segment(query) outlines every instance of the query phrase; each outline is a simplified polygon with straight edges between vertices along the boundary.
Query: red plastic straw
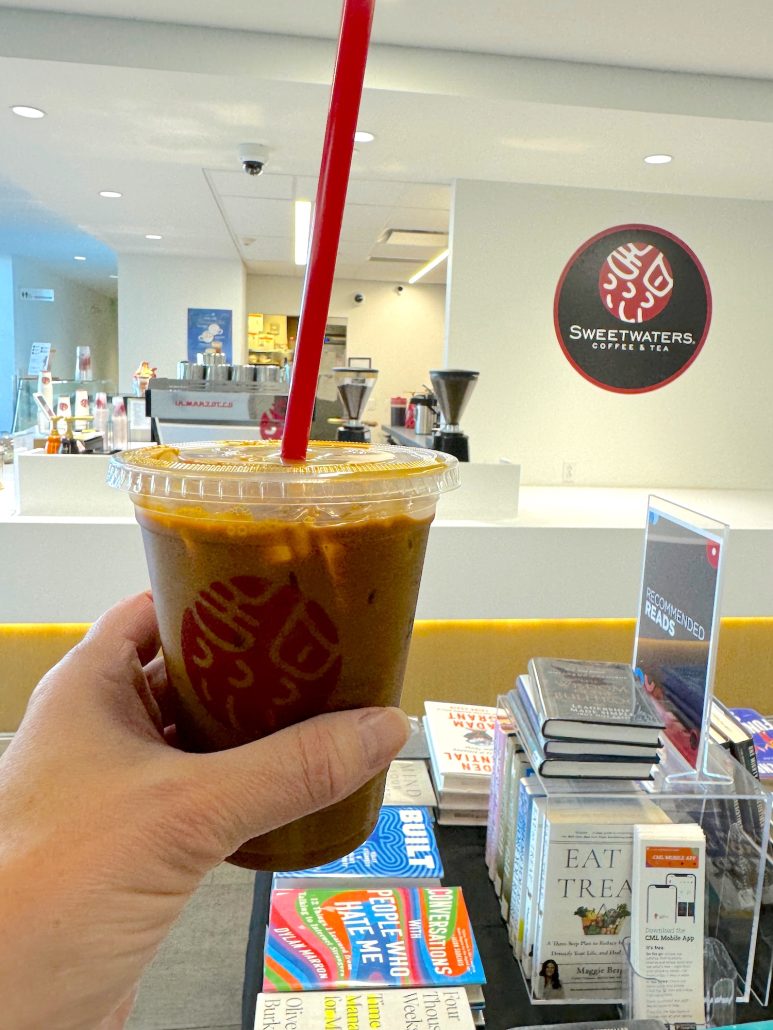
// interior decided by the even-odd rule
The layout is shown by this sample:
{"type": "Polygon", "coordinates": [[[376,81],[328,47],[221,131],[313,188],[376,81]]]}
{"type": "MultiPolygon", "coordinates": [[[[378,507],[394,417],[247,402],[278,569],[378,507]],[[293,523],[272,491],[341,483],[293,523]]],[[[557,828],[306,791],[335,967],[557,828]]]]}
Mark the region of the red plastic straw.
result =
{"type": "Polygon", "coordinates": [[[315,206],[308,263],[304,285],[295,355],[282,444],[282,456],[285,460],[300,461],[306,457],[340,235],[368,50],[375,0],[344,0],[340,33],[315,206]]]}

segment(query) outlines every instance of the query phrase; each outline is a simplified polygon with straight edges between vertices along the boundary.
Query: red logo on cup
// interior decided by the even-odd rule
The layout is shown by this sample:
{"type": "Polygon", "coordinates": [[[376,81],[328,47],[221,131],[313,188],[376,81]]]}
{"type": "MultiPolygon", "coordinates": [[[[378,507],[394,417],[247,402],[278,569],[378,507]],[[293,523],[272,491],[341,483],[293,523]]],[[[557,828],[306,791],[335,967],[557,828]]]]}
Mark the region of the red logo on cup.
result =
{"type": "Polygon", "coordinates": [[[648,321],[663,311],[671,299],[674,283],[671,267],[663,252],[650,244],[630,242],[616,248],[606,259],[601,268],[599,276],[599,290],[603,304],[613,316],[626,323],[640,323],[648,321]]]}
{"type": "Polygon", "coordinates": [[[296,721],[295,705],[302,704],[303,714],[314,715],[315,697],[320,699],[319,711],[324,709],[324,700],[339,682],[342,662],[336,627],[319,604],[304,597],[295,582],[280,584],[252,576],[237,576],[229,581],[213,583],[182,616],[181,644],[185,669],[194,692],[207,712],[224,726],[237,731],[246,742],[296,721]]]}

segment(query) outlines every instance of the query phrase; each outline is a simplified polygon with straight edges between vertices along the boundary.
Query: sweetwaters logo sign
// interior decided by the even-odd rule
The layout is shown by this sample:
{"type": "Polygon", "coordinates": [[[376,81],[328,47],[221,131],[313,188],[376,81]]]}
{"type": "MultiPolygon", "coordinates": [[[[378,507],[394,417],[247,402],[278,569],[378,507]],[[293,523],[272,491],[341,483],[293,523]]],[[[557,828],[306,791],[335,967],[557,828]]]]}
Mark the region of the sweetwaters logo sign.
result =
{"type": "Polygon", "coordinates": [[[695,360],[706,338],[711,318],[711,294],[705,271],[696,256],[685,243],[669,232],[648,225],[632,224],[610,228],[588,240],[573,255],[562,272],[555,295],[554,320],[558,340],[568,360],[582,376],[598,386],[614,392],[637,393],[657,389],[676,379],[695,360]]]}

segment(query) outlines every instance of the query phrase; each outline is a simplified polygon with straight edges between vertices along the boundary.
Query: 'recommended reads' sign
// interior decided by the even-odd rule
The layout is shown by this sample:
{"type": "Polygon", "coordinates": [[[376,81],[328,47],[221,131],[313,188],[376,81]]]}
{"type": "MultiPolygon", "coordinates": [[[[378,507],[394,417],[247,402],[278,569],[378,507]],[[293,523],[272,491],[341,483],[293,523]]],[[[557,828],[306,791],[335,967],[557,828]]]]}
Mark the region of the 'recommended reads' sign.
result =
{"type": "Polygon", "coordinates": [[[624,393],[639,393],[657,389],[676,379],[695,360],[707,336],[711,317],[711,295],[707,275],[693,251],[682,241],[664,229],[632,223],[607,229],[582,244],[567,263],[557,286],[554,304],[554,319],[557,337],[567,359],[584,378],[607,390],[624,393]]]}

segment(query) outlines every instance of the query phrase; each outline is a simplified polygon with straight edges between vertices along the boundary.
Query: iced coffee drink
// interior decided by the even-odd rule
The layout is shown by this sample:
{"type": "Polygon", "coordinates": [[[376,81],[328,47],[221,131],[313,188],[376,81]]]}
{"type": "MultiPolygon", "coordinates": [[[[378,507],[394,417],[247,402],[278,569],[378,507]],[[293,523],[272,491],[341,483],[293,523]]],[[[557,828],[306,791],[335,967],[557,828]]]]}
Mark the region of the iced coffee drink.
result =
{"type": "MultiPolygon", "coordinates": [[[[208,752],[242,744],[323,712],[399,702],[427,538],[439,492],[457,485],[456,460],[433,452],[328,443],[311,444],[306,463],[283,463],[276,444],[221,443],[144,449],[116,455],[110,473],[111,484],[130,490],[143,535],[168,675],[176,696],[176,725],[181,748],[208,752]]],[[[370,834],[383,797],[383,774],[340,803],[246,843],[231,860],[254,869],[295,869],[319,864],[348,853],[370,834]]]]}

